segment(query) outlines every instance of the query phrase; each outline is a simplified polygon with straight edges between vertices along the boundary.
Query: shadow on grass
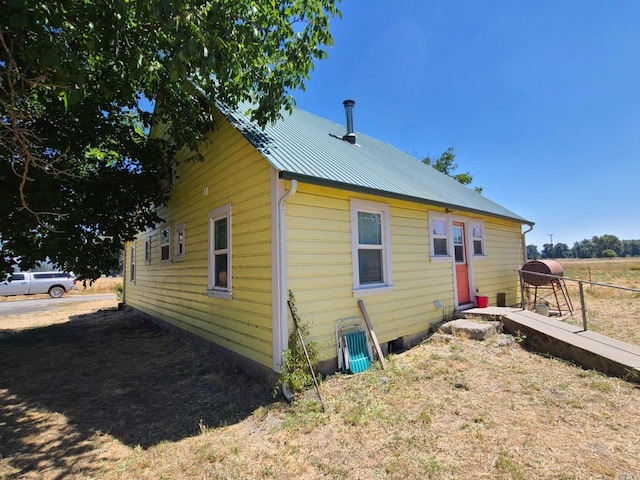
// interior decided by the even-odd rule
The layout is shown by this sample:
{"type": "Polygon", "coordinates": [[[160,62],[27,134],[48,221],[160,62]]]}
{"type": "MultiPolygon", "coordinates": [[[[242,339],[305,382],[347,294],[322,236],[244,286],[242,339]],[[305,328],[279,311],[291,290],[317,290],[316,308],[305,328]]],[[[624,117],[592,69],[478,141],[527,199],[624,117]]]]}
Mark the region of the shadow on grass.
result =
{"type": "Polygon", "coordinates": [[[9,463],[15,473],[41,469],[44,462],[63,477],[70,472],[75,459],[87,465],[87,457],[99,458],[100,438],[109,435],[129,446],[149,447],[164,441],[175,441],[198,434],[203,426],[209,429],[237,422],[250,415],[257,407],[273,402],[268,387],[236,370],[210,352],[192,345],[176,335],[152,325],[133,313],[109,310],[73,317],[67,323],[29,330],[0,332],[0,461],[9,463]]]}

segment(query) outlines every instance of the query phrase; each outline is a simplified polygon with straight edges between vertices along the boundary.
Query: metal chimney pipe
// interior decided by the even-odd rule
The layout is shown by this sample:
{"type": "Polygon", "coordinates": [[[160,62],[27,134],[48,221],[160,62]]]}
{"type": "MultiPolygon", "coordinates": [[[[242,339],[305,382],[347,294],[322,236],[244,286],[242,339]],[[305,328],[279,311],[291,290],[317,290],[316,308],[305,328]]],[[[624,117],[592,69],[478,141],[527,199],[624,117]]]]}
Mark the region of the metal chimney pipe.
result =
{"type": "Polygon", "coordinates": [[[343,137],[343,140],[355,145],[357,139],[354,131],[353,114],[353,110],[355,105],[355,101],[350,99],[346,99],[343,103],[345,109],[346,121],[346,133],[343,137]]]}

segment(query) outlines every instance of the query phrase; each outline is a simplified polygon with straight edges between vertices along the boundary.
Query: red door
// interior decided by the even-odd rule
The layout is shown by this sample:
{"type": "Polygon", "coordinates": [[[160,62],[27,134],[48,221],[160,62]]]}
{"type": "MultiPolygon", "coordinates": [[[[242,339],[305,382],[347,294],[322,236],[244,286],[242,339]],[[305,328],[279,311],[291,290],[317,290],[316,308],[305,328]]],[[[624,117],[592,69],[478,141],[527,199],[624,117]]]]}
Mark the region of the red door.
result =
{"type": "Polygon", "coordinates": [[[465,227],[463,222],[453,222],[453,229],[454,249],[456,276],[456,285],[458,300],[458,305],[468,303],[471,301],[469,289],[469,279],[467,261],[465,227]]]}

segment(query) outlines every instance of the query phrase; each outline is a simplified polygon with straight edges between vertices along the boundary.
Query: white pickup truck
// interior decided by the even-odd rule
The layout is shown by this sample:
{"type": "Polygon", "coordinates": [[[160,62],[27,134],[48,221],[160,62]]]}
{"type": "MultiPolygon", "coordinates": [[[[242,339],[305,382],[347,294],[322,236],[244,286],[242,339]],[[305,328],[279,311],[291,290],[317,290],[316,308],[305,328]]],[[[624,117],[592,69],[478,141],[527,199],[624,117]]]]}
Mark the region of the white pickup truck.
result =
{"type": "Polygon", "coordinates": [[[60,298],[68,291],[76,288],[76,281],[73,274],[64,272],[16,272],[7,275],[4,281],[0,281],[0,296],[24,295],[41,294],[47,293],[53,298],[60,298]]]}

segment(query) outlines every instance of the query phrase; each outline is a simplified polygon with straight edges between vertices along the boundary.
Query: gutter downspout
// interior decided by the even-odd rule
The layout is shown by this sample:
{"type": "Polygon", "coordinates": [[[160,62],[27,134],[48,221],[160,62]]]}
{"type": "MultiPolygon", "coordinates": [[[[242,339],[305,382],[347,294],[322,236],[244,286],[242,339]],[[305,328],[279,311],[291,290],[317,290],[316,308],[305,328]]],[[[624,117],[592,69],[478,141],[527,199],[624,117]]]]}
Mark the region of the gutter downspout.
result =
{"type": "Polygon", "coordinates": [[[279,317],[276,334],[280,341],[283,348],[277,353],[281,356],[276,361],[276,371],[280,372],[280,367],[282,363],[282,351],[286,350],[288,341],[288,312],[286,307],[288,298],[287,279],[286,248],[286,238],[285,203],[297,192],[298,182],[296,179],[291,179],[289,190],[283,195],[278,204],[278,223],[279,235],[278,256],[279,272],[278,270],[280,292],[279,305],[278,307],[279,317]]]}
{"type": "Polygon", "coordinates": [[[527,233],[531,232],[533,230],[534,226],[533,224],[529,224],[529,229],[523,232],[522,233],[523,255],[523,264],[527,262],[528,261],[527,248],[526,241],[525,237],[527,233]]]}
{"type": "MultiPolygon", "coordinates": [[[[129,269],[126,265],[130,265],[130,249],[131,241],[126,241],[123,243],[124,253],[124,257],[122,285],[122,297],[119,302],[122,306],[126,305],[127,278],[130,274],[129,269]]],[[[120,305],[117,307],[120,309],[120,305]]]]}
{"type": "MultiPolygon", "coordinates": [[[[528,259],[526,240],[525,235],[534,229],[534,224],[529,224],[529,229],[521,233],[523,249],[523,265],[527,263],[528,259]]],[[[524,286],[521,275],[519,274],[519,280],[521,296],[521,305],[524,310],[525,302],[525,294],[529,298],[529,288],[524,286]]]]}

